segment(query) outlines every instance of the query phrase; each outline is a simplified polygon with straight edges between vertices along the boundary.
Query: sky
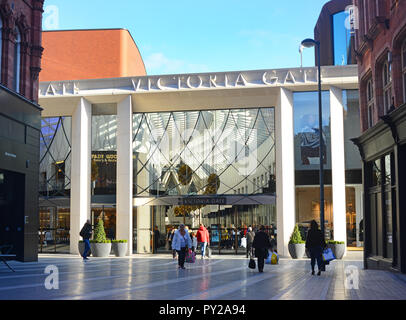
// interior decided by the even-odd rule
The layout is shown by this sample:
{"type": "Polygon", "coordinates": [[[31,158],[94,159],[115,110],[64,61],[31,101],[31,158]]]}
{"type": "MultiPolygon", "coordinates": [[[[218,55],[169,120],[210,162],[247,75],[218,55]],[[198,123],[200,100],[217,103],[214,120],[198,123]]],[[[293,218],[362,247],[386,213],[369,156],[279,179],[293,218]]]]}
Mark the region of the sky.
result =
{"type": "MultiPolygon", "coordinates": [[[[237,0],[196,0],[192,1],[180,0],[169,1],[165,0],[144,1],[138,0],[45,0],[43,22],[43,30],[119,28],[129,29],[139,49],[149,75],[232,71],[300,67],[301,61],[299,50],[300,43],[304,38],[314,38],[314,28],[322,8],[329,0],[253,0],[249,1],[237,0]]],[[[305,49],[303,53],[303,66],[314,66],[314,49],[305,49]]]]}

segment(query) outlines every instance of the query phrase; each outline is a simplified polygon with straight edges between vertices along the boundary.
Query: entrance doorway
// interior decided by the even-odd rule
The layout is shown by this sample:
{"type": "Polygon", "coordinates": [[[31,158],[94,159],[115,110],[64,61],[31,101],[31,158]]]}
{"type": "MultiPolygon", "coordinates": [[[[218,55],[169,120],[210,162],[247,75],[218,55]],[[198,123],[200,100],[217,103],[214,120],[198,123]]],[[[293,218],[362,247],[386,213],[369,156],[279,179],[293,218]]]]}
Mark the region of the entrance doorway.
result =
{"type": "Polygon", "coordinates": [[[107,206],[103,206],[99,207],[96,207],[92,208],[91,213],[91,223],[95,228],[97,224],[99,219],[103,220],[104,229],[106,234],[106,238],[109,240],[115,240],[116,238],[116,209],[115,207],[107,206]]]}
{"type": "Polygon", "coordinates": [[[184,223],[191,236],[193,232],[196,236],[201,222],[207,228],[210,238],[210,247],[215,254],[245,254],[247,253],[245,236],[250,226],[255,230],[263,225],[271,239],[276,250],[276,207],[272,204],[266,205],[231,205],[225,206],[211,205],[198,209],[187,214],[175,210],[176,206],[153,206],[151,217],[152,224],[159,234],[151,239],[151,245],[154,244],[154,251],[158,253],[171,253],[170,240],[171,231],[178,229],[179,225],[184,223]]]}
{"type": "Polygon", "coordinates": [[[70,249],[70,208],[46,207],[40,207],[40,212],[39,217],[40,221],[39,234],[39,253],[69,253],[70,249]]]}
{"type": "Polygon", "coordinates": [[[24,192],[25,188],[25,175],[4,170],[0,170],[0,245],[12,245],[12,250],[8,253],[16,254],[18,258],[23,256],[24,234],[24,202],[25,196],[24,192]]]}

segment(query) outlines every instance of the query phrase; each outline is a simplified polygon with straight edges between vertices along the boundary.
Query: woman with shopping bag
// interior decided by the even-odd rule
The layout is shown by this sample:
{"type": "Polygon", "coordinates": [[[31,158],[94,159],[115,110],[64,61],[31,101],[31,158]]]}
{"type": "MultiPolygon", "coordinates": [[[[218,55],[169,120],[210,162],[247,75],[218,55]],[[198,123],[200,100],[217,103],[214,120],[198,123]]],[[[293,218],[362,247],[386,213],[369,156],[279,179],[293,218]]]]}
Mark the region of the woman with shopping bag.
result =
{"type": "Polygon", "coordinates": [[[185,269],[184,265],[185,261],[186,254],[188,251],[188,249],[192,247],[192,242],[188,232],[185,230],[185,226],[184,224],[180,224],[179,229],[175,231],[175,233],[172,242],[172,248],[174,251],[175,249],[178,254],[178,267],[182,269],[185,269]]]}
{"type": "Polygon", "coordinates": [[[305,247],[309,250],[311,261],[312,275],[316,274],[315,273],[315,263],[317,259],[318,272],[317,275],[320,276],[321,274],[323,264],[322,260],[322,256],[323,250],[327,246],[325,242],[324,236],[321,230],[320,230],[316,221],[312,219],[310,229],[307,234],[305,247]]]}

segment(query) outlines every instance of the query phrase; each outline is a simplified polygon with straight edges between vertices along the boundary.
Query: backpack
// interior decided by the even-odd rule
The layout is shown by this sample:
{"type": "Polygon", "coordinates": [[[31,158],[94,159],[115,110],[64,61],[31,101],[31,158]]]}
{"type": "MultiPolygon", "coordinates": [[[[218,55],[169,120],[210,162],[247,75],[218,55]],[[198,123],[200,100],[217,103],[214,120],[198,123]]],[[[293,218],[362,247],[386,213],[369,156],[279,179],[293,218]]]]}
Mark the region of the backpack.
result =
{"type": "Polygon", "coordinates": [[[84,237],[86,234],[85,230],[86,226],[87,225],[83,226],[79,234],[81,237],[84,237]]]}

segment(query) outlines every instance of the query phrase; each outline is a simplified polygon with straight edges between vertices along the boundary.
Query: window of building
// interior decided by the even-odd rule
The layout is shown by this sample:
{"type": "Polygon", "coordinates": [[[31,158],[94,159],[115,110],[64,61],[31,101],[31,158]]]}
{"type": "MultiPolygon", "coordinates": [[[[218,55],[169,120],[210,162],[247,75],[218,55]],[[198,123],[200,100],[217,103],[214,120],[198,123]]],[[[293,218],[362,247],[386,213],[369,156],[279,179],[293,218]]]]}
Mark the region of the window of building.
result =
{"type": "Polygon", "coordinates": [[[406,102],[406,38],[402,46],[402,68],[403,86],[403,93],[404,95],[403,100],[405,104],[406,102]]]}
{"type": "Polygon", "coordinates": [[[391,71],[389,63],[386,61],[383,66],[383,89],[384,109],[384,113],[387,114],[391,104],[391,88],[392,84],[391,71]]]}
{"type": "Polygon", "coordinates": [[[334,65],[349,65],[354,63],[351,58],[351,31],[346,26],[346,21],[348,18],[348,12],[344,11],[337,13],[332,16],[333,43],[334,65]]]}
{"type": "Polygon", "coordinates": [[[16,29],[15,27],[15,32],[16,36],[15,40],[14,61],[14,90],[19,93],[20,92],[21,66],[21,36],[20,32],[17,27],[16,29]]]}
{"type": "Polygon", "coordinates": [[[368,128],[372,127],[374,123],[373,122],[374,104],[374,99],[373,86],[372,79],[367,82],[367,101],[368,119],[368,128]]]}

